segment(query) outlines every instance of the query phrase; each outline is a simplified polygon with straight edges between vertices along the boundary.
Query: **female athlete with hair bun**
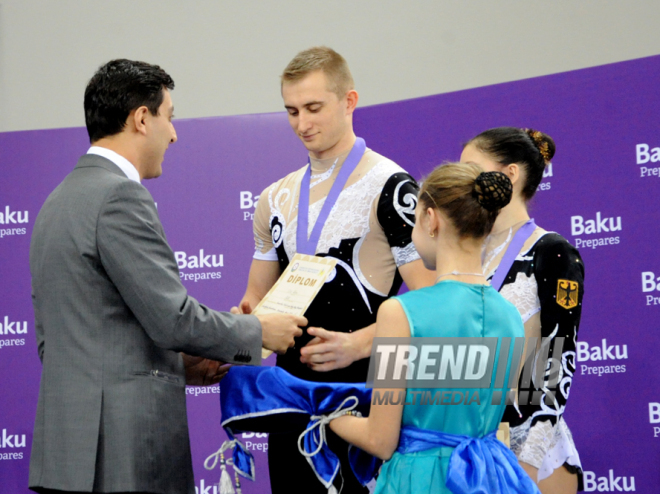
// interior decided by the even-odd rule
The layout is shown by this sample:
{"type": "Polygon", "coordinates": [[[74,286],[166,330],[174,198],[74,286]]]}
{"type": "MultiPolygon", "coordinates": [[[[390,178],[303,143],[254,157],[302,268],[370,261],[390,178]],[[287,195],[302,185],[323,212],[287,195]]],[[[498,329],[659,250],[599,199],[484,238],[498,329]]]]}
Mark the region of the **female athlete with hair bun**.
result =
{"type": "MultiPolygon", "coordinates": [[[[498,213],[511,199],[512,183],[502,172],[484,172],[475,164],[448,164],[437,168],[424,180],[420,191],[412,240],[426,267],[438,273],[435,285],[410,292],[383,302],[378,313],[375,337],[523,337],[524,331],[518,310],[487,283],[482,270],[481,254],[484,241],[496,220],[498,213]]],[[[491,404],[494,388],[474,389],[481,399],[455,406],[430,406],[407,399],[398,403],[372,404],[368,418],[345,415],[330,421],[331,429],[347,441],[372,454],[386,460],[377,479],[375,493],[380,494],[485,492],[492,493],[533,493],[539,490],[519,465],[515,455],[494,436],[506,407],[503,399],[500,405],[491,404]]],[[[408,395],[429,389],[408,389],[408,395]]]]}
{"type": "Polygon", "coordinates": [[[510,425],[511,447],[521,465],[538,485],[543,494],[576,492],[582,480],[582,467],[572,436],[563,416],[575,369],[577,335],[584,291],[584,267],[578,251],[561,236],[536,226],[528,213],[528,204],[540,184],[545,168],[555,154],[555,142],[546,134],[530,129],[499,127],[482,132],[465,144],[460,162],[476,164],[486,171],[498,171],[507,175],[513,184],[513,195],[510,203],[502,209],[485,244],[483,258],[483,271],[495,289],[516,306],[523,319],[526,337],[539,337],[537,349],[541,355],[548,351],[547,363],[542,359],[521,373],[516,404],[507,406],[503,421],[510,425]],[[531,383],[523,388],[525,377],[531,374],[531,383]]]}

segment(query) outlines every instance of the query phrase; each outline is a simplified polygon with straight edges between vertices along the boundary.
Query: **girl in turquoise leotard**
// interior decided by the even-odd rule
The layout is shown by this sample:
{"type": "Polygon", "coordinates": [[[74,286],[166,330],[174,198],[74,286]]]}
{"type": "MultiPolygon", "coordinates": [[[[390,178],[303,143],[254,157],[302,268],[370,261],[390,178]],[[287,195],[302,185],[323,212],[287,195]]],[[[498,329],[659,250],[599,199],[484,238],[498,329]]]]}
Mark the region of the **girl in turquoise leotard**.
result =
{"type": "MultiPolygon", "coordinates": [[[[516,309],[486,282],[481,270],[481,251],[484,239],[489,233],[500,209],[510,201],[512,184],[504,174],[497,172],[484,173],[477,165],[449,164],[435,169],[422,184],[416,211],[416,223],[411,237],[427,268],[438,272],[436,285],[407,293],[383,303],[378,312],[376,337],[522,337],[524,332],[520,316],[516,309]]],[[[493,437],[506,406],[503,399],[500,405],[491,405],[492,388],[479,389],[479,402],[455,406],[408,404],[372,404],[369,417],[342,416],[330,422],[331,429],[349,442],[386,461],[377,480],[376,493],[471,492],[478,486],[481,492],[539,492],[519,466],[513,454],[493,437]]]]}

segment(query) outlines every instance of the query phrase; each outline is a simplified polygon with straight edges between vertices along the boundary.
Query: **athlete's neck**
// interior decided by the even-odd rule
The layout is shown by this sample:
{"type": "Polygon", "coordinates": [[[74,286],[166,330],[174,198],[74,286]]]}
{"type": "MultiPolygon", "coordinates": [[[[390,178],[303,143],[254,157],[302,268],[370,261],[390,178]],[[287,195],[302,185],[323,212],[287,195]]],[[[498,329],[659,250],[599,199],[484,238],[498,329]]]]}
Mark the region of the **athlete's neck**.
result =
{"type": "Polygon", "coordinates": [[[438,275],[448,275],[441,278],[441,280],[452,279],[466,282],[484,284],[485,278],[473,275],[482,273],[481,254],[483,239],[459,239],[455,237],[439,236],[436,242],[436,255],[435,270],[438,275]],[[460,273],[455,275],[452,272],[460,273]]]}
{"type": "Polygon", "coordinates": [[[316,152],[311,150],[309,154],[312,159],[321,160],[336,158],[345,153],[348,153],[352,148],[356,140],[356,136],[352,130],[346,132],[339,141],[329,148],[325,150],[316,152]]]}
{"type": "Polygon", "coordinates": [[[346,151],[338,156],[324,159],[320,159],[312,158],[311,160],[312,174],[319,174],[327,172],[335,164],[337,168],[341,168],[342,165],[350,151],[346,151]]]}
{"type": "Polygon", "coordinates": [[[515,225],[522,222],[527,221],[530,219],[527,209],[527,206],[523,199],[518,196],[514,196],[509,204],[501,210],[493,226],[492,233],[498,233],[510,228],[515,225]]]}

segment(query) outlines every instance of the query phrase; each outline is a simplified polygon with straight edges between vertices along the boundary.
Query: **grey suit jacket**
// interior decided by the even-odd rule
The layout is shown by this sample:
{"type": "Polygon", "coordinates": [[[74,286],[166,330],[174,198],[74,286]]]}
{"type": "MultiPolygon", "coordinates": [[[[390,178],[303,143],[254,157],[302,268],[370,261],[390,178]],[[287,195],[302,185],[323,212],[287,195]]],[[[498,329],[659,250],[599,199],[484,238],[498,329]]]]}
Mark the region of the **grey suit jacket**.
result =
{"type": "Polygon", "coordinates": [[[180,352],[235,363],[261,364],[261,327],[255,316],[239,316],[213,311],[192,298],[181,283],[174,255],[166,240],[151,194],[141,185],[128,179],[116,165],[101,156],[86,155],[48,198],[35,221],[30,251],[30,263],[38,349],[43,365],[30,465],[29,485],[67,491],[181,493],[195,494],[186,413],[184,370],[180,352]]]}

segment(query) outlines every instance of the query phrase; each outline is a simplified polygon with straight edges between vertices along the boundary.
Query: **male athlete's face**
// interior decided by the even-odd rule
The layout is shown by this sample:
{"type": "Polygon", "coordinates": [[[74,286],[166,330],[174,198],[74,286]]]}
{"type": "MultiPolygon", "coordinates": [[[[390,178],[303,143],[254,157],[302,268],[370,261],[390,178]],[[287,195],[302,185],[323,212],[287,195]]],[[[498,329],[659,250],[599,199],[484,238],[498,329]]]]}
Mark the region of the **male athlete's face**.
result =
{"type": "Polygon", "coordinates": [[[299,81],[289,82],[284,82],[282,86],[282,94],[290,125],[314,158],[321,159],[331,157],[344,151],[341,147],[341,141],[345,140],[347,133],[351,132],[350,121],[351,109],[346,96],[340,99],[337,94],[329,90],[326,75],[321,71],[314,71],[299,81]]]}

